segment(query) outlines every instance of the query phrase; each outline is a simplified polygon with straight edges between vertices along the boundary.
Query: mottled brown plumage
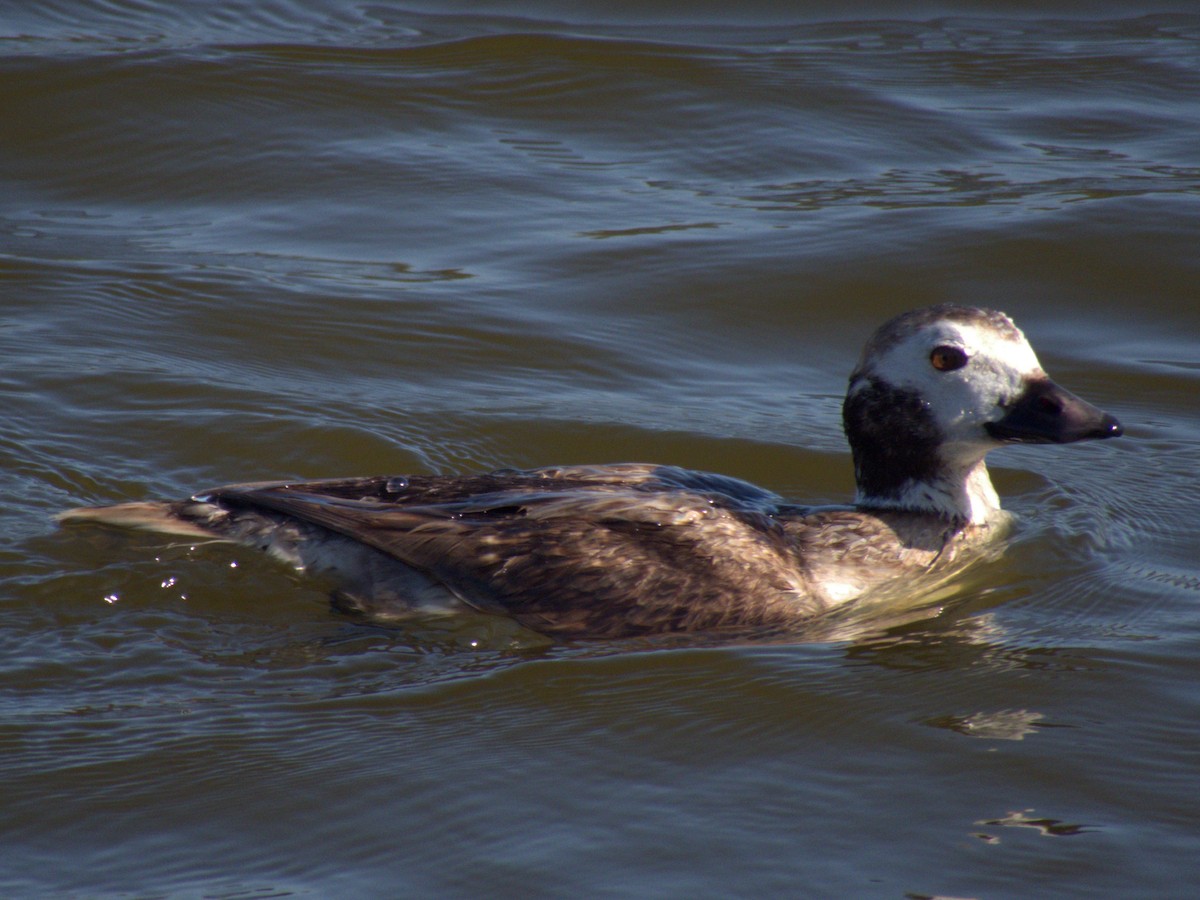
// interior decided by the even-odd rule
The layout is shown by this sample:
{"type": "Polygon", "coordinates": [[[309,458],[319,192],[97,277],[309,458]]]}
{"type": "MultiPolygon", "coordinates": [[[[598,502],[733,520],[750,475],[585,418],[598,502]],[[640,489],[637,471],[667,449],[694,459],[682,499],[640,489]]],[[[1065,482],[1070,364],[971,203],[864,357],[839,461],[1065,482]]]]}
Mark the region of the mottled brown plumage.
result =
{"type": "Polygon", "coordinates": [[[418,609],[465,609],[510,616],[531,629],[561,637],[608,637],[731,629],[800,630],[837,609],[914,597],[949,578],[991,547],[1006,525],[983,465],[984,453],[1005,441],[1069,441],[1117,435],[1118,423],[1049,382],[1019,331],[1002,314],[963,307],[937,307],[899,317],[876,332],[853,375],[844,415],[855,458],[859,495],[854,507],[816,509],[788,504],[774,494],[733,478],[663,466],[636,464],[508,470],[466,477],[407,476],[225,486],[182,501],[75,510],[61,516],[66,521],[91,521],[236,542],[264,549],[298,567],[331,573],[339,580],[339,605],[385,619],[418,609]],[[1035,410],[1021,401],[1025,393],[1035,398],[1035,410]]]}

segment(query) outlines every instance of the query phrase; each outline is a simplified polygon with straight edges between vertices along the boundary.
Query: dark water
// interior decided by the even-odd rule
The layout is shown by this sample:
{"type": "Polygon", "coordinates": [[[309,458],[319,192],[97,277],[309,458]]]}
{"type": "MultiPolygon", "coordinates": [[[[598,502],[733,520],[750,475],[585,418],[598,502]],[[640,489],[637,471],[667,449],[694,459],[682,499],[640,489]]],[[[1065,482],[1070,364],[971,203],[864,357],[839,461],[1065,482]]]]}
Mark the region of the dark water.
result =
{"type": "Polygon", "coordinates": [[[6,507],[0,557],[0,893],[6,896],[557,896],[1180,897],[1200,878],[1200,490],[1200,13],[1173,5],[955,4],[898,6],[654,3],[234,3],[0,2],[0,484],[6,507]],[[551,646],[489,618],[374,628],[331,613],[322,590],[244,551],[53,528],[49,516],[66,506],[185,494],[217,482],[638,459],[720,470],[806,501],[846,499],[852,479],[839,425],[840,392],[863,339],[885,315],[944,299],[998,306],[1016,317],[1057,379],[1119,416],[1128,436],[1107,444],[1005,451],[994,456],[997,487],[1024,524],[1007,557],[967,576],[961,598],[938,616],[855,641],[748,647],[551,646]]]}

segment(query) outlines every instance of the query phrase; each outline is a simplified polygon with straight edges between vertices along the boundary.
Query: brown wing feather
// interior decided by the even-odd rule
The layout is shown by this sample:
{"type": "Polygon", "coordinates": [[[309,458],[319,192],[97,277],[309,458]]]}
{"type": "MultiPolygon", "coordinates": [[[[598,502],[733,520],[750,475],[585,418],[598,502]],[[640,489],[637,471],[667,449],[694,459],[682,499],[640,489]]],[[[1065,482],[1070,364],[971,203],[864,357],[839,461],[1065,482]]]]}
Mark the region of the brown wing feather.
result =
{"type": "Polygon", "coordinates": [[[209,494],[218,503],[272,510],[352,537],[438,579],[467,602],[486,611],[506,613],[539,630],[560,634],[618,635],[795,621],[806,592],[784,533],[769,515],[742,509],[738,499],[651,484],[650,468],[620,473],[591,471],[591,481],[562,476],[563,469],[448,480],[432,478],[374,479],[296,485],[232,486],[209,494]]]}

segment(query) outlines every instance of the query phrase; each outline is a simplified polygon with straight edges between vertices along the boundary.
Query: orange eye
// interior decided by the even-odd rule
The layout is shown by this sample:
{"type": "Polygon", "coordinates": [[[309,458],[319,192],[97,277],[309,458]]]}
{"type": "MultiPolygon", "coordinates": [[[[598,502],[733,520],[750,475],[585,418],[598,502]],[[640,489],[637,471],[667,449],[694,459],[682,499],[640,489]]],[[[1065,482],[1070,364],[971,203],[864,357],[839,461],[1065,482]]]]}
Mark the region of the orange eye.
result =
{"type": "Polygon", "coordinates": [[[936,347],[931,353],[930,358],[931,365],[938,371],[950,371],[962,368],[968,361],[968,356],[961,348],[944,345],[936,347]]]}

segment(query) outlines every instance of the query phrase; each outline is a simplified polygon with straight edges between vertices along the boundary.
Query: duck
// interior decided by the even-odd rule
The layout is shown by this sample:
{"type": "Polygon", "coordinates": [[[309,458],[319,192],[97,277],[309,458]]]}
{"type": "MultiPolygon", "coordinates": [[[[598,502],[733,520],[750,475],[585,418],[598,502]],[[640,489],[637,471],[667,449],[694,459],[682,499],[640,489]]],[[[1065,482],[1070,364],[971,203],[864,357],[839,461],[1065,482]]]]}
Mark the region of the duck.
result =
{"type": "Polygon", "coordinates": [[[555,466],[458,476],[420,474],[234,484],[204,490],[186,499],[71,509],[57,516],[61,523],[142,529],[195,541],[229,542],[262,550],[301,572],[331,577],[336,608],[375,620],[472,612],[506,617],[553,640],[603,639],[755,629],[801,633],[840,611],[926,592],[951,580],[1002,542],[1010,524],[984,462],[989,451],[1011,444],[1064,444],[1118,437],[1124,432],[1118,420],[1051,381],[1021,330],[1002,312],[970,306],[943,304],[898,314],[872,333],[850,375],[841,416],[853,463],[856,492],[851,504],[827,506],[800,505],[737,478],[667,465],[636,463],[555,466]]]}

